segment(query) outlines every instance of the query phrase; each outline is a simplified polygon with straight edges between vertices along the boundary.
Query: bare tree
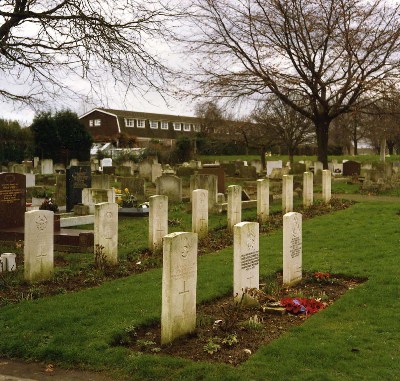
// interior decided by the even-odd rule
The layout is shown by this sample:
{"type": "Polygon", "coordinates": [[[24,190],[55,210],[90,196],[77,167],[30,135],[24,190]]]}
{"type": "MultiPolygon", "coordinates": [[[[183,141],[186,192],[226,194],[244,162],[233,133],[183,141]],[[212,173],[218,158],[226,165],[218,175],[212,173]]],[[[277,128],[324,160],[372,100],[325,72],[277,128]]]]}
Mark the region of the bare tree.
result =
{"type": "Polygon", "coordinates": [[[280,99],[275,96],[271,96],[263,105],[254,112],[253,117],[257,124],[263,128],[270,137],[271,140],[274,139],[275,143],[286,147],[289,157],[289,161],[293,164],[294,155],[296,151],[301,144],[314,142],[314,129],[311,121],[301,114],[293,109],[280,99]]]}
{"type": "Polygon", "coordinates": [[[245,97],[265,98],[265,94],[272,93],[279,97],[282,101],[314,123],[318,147],[318,158],[327,168],[327,155],[329,128],[332,121],[340,115],[351,111],[367,98],[362,96],[368,93],[368,100],[375,97],[378,85],[384,81],[392,81],[399,72],[399,40],[400,33],[399,6],[384,0],[375,0],[368,2],[361,0],[194,0],[190,28],[191,35],[183,37],[195,52],[203,56],[197,61],[199,69],[193,77],[198,83],[200,91],[238,99],[245,97]],[[288,98],[288,93],[297,96],[288,98]]]}
{"type": "Polygon", "coordinates": [[[138,0],[2,0],[0,4],[0,76],[1,80],[0,99],[15,101],[29,102],[41,100],[46,93],[68,88],[64,79],[74,74],[82,78],[89,79],[91,83],[104,84],[107,77],[124,84],[125,88],[133,87],[137,90],[140,86],[161,88],[166,68],[151,49],[148,40],[160,39],[168,33],[164,22],[172,15],[172,10],[163,5],[161,0],[142,1],[138,0]],[[28,90],[18,91],[20,85],[29,85],[28,90]]]}

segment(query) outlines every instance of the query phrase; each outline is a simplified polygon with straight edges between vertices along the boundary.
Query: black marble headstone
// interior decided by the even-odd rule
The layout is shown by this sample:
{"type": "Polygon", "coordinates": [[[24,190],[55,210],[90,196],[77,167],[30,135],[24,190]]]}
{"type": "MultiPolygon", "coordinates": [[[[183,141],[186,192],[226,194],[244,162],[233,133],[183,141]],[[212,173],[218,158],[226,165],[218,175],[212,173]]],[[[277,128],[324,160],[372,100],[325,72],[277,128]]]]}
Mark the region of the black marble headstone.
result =
{"type": "Polygon", "coordinates": [[[0,228],[7,228],[20,227],[24,226],[24,216],[26,209],[26,178],[24,174],[10,173],[0,173],[0,228]]]}
{"type": "Polygon", "coordinates": [[[68,168],[66,172],[66,206],[67,212],[73,211],[73,206],[82,202],[82,189],[87,188],[91,188],[91,166],[73,166],[68,168]]]}
{"type": "Polygon", "coordinates": [[[348,161],[343,163],[343,176],[359,176],[361,171],[361,164],[357,162],[353,161],[348,161]]]}

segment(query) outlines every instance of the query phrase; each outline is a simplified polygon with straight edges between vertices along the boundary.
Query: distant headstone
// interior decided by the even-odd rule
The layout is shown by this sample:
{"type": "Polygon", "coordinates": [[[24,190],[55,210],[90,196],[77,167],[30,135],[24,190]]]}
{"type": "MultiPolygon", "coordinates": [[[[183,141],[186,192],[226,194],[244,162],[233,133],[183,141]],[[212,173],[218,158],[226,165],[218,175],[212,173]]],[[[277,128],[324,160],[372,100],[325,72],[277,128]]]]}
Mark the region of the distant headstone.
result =
{"type": "Polygon", "coordinates": [[[92,175],[91,178],[91,184],[92,188],[101,189],[109,189],[111,188],[110,175],[105,174],[102,174],[98,175],[92,175]]]}
{"type": "Polygon", "coordinates": [[[66,179],[66,208],[67,212],[73,211],[73,206],[77,204],[82,203],[82,189],[91,187],[91,170],[90,166],[78,166],[74,167],[67,168],[66,179]]]}
{"type": "Polygon", "coordinates": [[[56,176],[56,180],[55,191],[54,202],[59,206],[65,206],[66,204],[66,175],[60,174],[56,176]]]}
{"type": "Polygon", "coordinates": [[[380,160],[381,162],[385,162],[386,148],[386,140],[384,137],[380,142],[380,160]]]}
{"type": "Polygon", "coordinates": [[[30,282],[49,279],[52,277],[54,265],[53,255],[54,245],[54,214],[52,211],[44,210],[38,210],[34,211],[25,212],[24,258],[24,279],[30,282]]]}
{"type": "Polygon", "coordinates": [[[34,187],[36,182],[36,175],[31,173],[27,173],[25,174],[26,180],[26,187],[34,187]]]}
{"type": "Polygon", "coordinates": [[[163,237],[168,234],[168,197],[161,195],[157,195],[149,197],[149,249],[155,252],[160,252],[162,249],[163,241],[163,237]]]}
{"type": "Polygon", "coordinates": [[[145,160],[139,163],[139,176],[149,181],[151,181],[152,169],[152,162],[149,161],[149,160],[145,160]]]}
{"type": "Polygon", "coordinates": [[[155,183],[156,179],[162,176],[162,165],[158,163],[153,163],[151,167],[151,179],[152,183],[155,183]]]}
{"type": "Polygon", "coordinates": [[[261,179],[257,180],[257,218],[259,222],[263,224],[267,222],[269,217],[269,179],[261,179]]]}
{"type": "Polygon", "coordinates": [[[114,166],[105,166],[107,167],[103,167],[102,173],[106,175],[115,175],[116,171],[116,167],[114,166]]]}
{"type": "Polygon", "coordinates": [[[322,176],[322,173],[321,173],[323,169],[323,163],[319,161],[315,161],[314,164],[314,168],[313,172],[315,176],[322,176]]]}
{"type": "Polygon", "coordinates": [[[16,263],[16,254],[14,253],[4,253],[0,255],[1,266],[0,271],[16,271],[17,268],[16,263]]]}
{"type": "Polygon", "coordinates": [[[311,172],[304,172],[303,175],[303,206],[307,207],[313,205],[313,173],[311,172]]]}
{"type": "Polygon", "coordinates": [[[322,196],[323,202],[328,203],[330,202],[331,198],[331,171],[327,170],[323,170],[322,173],[322,196]]]}
{"type": "Polygon", "coordinates": [[[282,210],[285,214],[286,213],[293,211],[293,175],[285,175],[283,176],[282,187],[282,210]]]}
{"type": "Polygon", "coordinates": [[[41,174],[44,175],[52,174],[54,173],[53,168],[53,160],[51,159],[43,159],[41,162],[41,174]]]}
{"type": "Polygon", "coordinates": [[[117,166],[115,170],[115,174],[118,176],[131,176],[132,174],[132,172],[131,167],[127,166],[117,166]]]}
{"type": "Polygon", "coordinates": [[[332,174],[332,175],[336,176],[338,175],[342,175],[343,171],[343,164],[341,163],[333,163],[332,174]]]}
{"type": "Polygon", "coordinates": [[[193,190],[198,189],[204,189],[208,190],[208,204],[209,210],[213,208],[216,203],[217,199],[217,176],[213,175],[200,174],[196,174],[190,177],[190,197],[192,194],[193,190]]]}
{"type": "Polygon", "coordinates": [[[208,190],[198,189],[193,191],[192,198],[192,232],[197,233],[199,238],[202,238],[206,236],[208,232],[208,190]]]}
{"type": "Polygon", "coordinates": [[[269,176],[270,179],[282,179],[284,175],[288,175],[290,171],[290,168],[286,167],[282,168],[273,168],[270,175],[269,176]]]}
{"type": "Polygon", "coordinates": [[[119,180],[121,184],[121,189],[123,190],[128,187],[129,192],[135,195],[145,196],[145,181],[143,178],[133,177],[120,177],[119,180]]]}
{"type": "Polygon", "coordinates": [[[256,168],[252,166],[244,166],[240,168],[239,173],[239,174],[241,178],[254,179],[252,180],[257,179],[257,175],[256,168]]]}
{"type": "Polygon", "coordinates": [[[302,217],[301,213],[291,212],[283,215],[283,285],[292,285],[298,282],[302,279],[302,217]]]}
{"type": "Polygon", "coordinates": [[[235,176],[236,172],[236,167],[235,163],[231,163],[232,162],[228,163],[222,163],[221,166],[224,170],[225,174],[230,177],[231,177],[235,176]]]}
{"type": "Polygon", "coordinates": [[[118,264],[118,204],[105,202],[103,203],[99,203],[95,205],[94,230],[94,250],[95,254],[104,256],[105,261],[111,264],[118,264]]]}
{"type": "Polygon", "coordinates": [[[242,187],[237,185],[232,185],[227,187],[227,220],[228,230],[232,231],[235,224],[241,222],[242,206],[241,196],[242,194],[242,187]]]}
{"type": "Polygon", "coordinates": [[[303,174],[306,170],[306,166],[307,165],[300,163],[295,162],[291,164],[290,174],[303,174]]]}
{"type": "Polygon", "coordinates": [[[36,168],[37,168],[40,160],[39,157],[34,157],[33,163],[33,167],[36,168]]]}
{"type": "Polygon", "coordinates": [[[250,163],[250,165],[256,168],[256,173],[259,174],[262,172],[262,164],[260,160],[252,160],[250,163]]]}
{"type": "Polygon", "coordinates": [[[103,158],[100,163],[100,165],[103,169],[104,171],[104,167],[111,167],[113,164],[112,158],[103,158]]]}
{"type": "Polygon", "coordinates": [[[196,297],[197,275],[197,254],[198,238],[196,233],[180,232],[168,234],[164,237],[163,252],[162,298],[161,329],[161,345],[168,344],[180,336],[185,335],[194,331],[196,327],[196,297]]]}
{"type": "Polygon", "coordinates": [[[182,179],[176,176],[172,175],[163,175],[157,178],[155,182],[156,186],[156,194],[163,195],[167,196],[169,201],[174,202],[182,202],[182,179]]]}
{"type": "Polygon", "coordinates": [[[24,226],[24,215],[26,208],[26,180],[25,175],[14,173],[0,173],[0,228],[11,228],[24,226]]]}
{"type": "Polygon", "coordinates": [[[82,204],[89,207],[89,213],[93,214],[95,211],[95,205],[101,203],[115,203],[115,188],[107,189],[84,188],[82,191],[82,204]]]}
{"type": "Polygon", "coordinates": [[[253,288],[258,289],[259,287],[259,224],[255,222],[240,222],[234,226],[233,230],[234,236],[234,278],[233,293],[236,300],[238,301],[242,300],[246,302],[246,291],[253,288]]]}
{"type": "Polygon", "coordinates": [[[225,173],[224,168],[223,168],[219,166],[217,167],[207,167],[200,169],[199,169],[198,173],[200,174],[215,175],[217,176],[217,182],[218,186],[217,191],[219,193],[224,193],[225,191],[225,173]]]}
{"type": "Polygon", "coordinates": [[[357,162],[353,161],[345,161],[347,162],[343,162],[343,176],[359,176],[361,171],[361,164],[357,162]]]}
{"type": "Polygon", "coordinates": [[[266,162],[267,176],[271,175],[273,169],[276,168],[281,169],[282,167],[282,160],[278,160],[280,161],[268,161],[266,162]]]}
{"type": "Polygon", "coordinates": [[[72,166],[78,166],[79,164],[79,160],[75,158],[71,158],[73,159],[70,159],[70,161],[69,165],[72,166]]]}

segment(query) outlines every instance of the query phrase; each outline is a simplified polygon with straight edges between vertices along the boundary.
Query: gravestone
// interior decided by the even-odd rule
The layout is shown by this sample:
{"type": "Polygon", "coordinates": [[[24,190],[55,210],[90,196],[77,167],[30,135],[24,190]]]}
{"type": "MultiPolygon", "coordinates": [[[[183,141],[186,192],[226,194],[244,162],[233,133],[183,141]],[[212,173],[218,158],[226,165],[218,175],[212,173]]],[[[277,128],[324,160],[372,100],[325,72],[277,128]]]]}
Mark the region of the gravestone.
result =
{"type": "Polygon", "coordinates": [[[252,179],[257,179],[257,175],[256,168],[252,166],[244,166],[240,168],[239,173],[239,174],[241,178],[252,179]]]}
{"type": "Polygon", "coordinates": [[[164,237],[163,252],[162,298],[161,329],[161,345],[167,344],[179,337],[190,333],[194,331],[196,327],[196,297],[197,275],[197,254],[198,238],[196,233],[182,232],[168,234],[164,237]]]}
{"type": "Polygon", "coordinates": [[[34,157],[33,164],[33,168],[37,168],[40,160],[39,157],[34,157]]]}
{"type": "Polygon", "coordinates": [[[236,173],[236,167],[235,163],[222,163],[221,166],[223,169],[225,174],[230,177],[234,177],[236,173]]]}
{"type": "Polygon", "coordinates": [[[51,159],[43,159],[41,162],[41,174],[44,175],[53,174],[53,160],[51,159]]]}
{"type": "Polygon", "coordinates": [[[110,167],[114,164],[111,163],[113,163],[112,158],[104,158],[100,161],[100,165],[103,169],[104,171],[104,167],[110,167]]]}
{"type": "Polygon", "coordinates": [[[108,175],[115,175],[116,171],[116,167],[112,166],[107,166],[102,168],[104,169],[102,170],[103,174],[108,175]]]}
{"type": "Polygon", "coordinates": [[[59,206],[65,206],[66,204],[66,175],[58,174],[60,175],[56,175],[56,182],[55,191],[54,202],[59,206]]]}
{"type": "Polygon", "coordinates": [[[82,204],[89,207],[89,213],[92,214],[95,212],[95,204],[104,203],[115,203],[115,188],[107,189],[84,188],[82,191],[82,204]]]}
{"type": "Polygon", "coordinates": [[[25,174],[26,182],[26,187],[34,187],[36,183],[36,175],[31,173],[27,173],[25,174]]]}
{"type": "Polygon", "coordinates": [[[280,161],[267,161],[266,164],[267,176],[270,176],[274,168],[281,169],[282,169],[282,160],[278,160],[280,161]]]}
{"type": "Polygon", "coordinates": [[[341,163],[333,163],[332,173],[334,176],[341,175],[342,175],[343,171],[343,164],[341,163]]]}
{"type": "Polygon", "coordinates": [[[300,163],[294,162],[295,163],[291,163],[290,172],[292,174],[303,174],[306,170],[306,165],[304,163],[300,163]]]}
{"type": "Polygon", "coordinates": [[[298,282],[302,279],[302,217],[301,213],[291,212],[283,215],[283,284],[287,286],[292,285],[298,282]]]}
{"type": "Polygon", "coordinates": [[[328,203],[330,202],[331,198],[331,171],[327,170],[323,170],[322,173],[322,196],[323,202],[328,203]]]}
{"type": "Polygon", "coordinates": [[[257,218],[259,222],[263,224],[267,222],[269,217],[269,179],[261,179],[257,180],[257,218]]]}
{"type": "Polygon", "coordinates": [[[156,195],[149,198],[149,249],[155,252],[161,252],[163,245],[163,237],[168,234],[168,197],[161,195],[156,195]]]}
{"type": "Polygon", "coordinates": [[[91,187],[91,170],[90,166],[77,166],[75,167],[71,167],[67,169],[66,178],[66,208],[67,212],[72,211],[74,205],[82,203],[82,189],[91,187]]]}
{"type": "Polygon", "coordinates": [[[260,160],[252,160],[251,162],[250,160],[250,165],[256,168],[256,173],[259,174],[262,172],[262,164],[260,160]]]}
{"type": "Polygon", "coordinates": [[[16,254],[14,253],[4,253],[0,255],[1,266],[0,271],[16,271],[17,268],[16,263],[16,254]]]}
{"type": "Polygon", "coordinates": [[[271,173],[269,176],[270,179],[282,179],[284,175],[288,175],[290,171],[290,169],[289,167],[285,167],[283,168],[273,168],[271,173]]]}
{"type": "Polygon", "coordinates": [[[380,142],[380,160],[381,162],[385,162],[386,148],[386,140],[384,137],[380,142]]]}
{"type": "Polygon", "coordinates": [[[54,262],[53,258],[54,244],[54,214],[52,211],[44,210],[38,210],[34,211],[25,212],[24,252],[24,279],[29,282],[50,279],[53,274],[54,262]]]}
{"type": "Polygon", "coordinates": [[[152,183],[155,183],[156,179],[162,176],[162,165],[158,163],[153,163],[151,167],[151,179],[152,183]]]}
{"type": "Polygon", "coordinates": [[[224,193],[225,191],[225,173],[224,168],[220,167],[207,167],[205,168],[199,169],[198,173],[200,174],[213,175],[217,176],[217,183],[218,187],[217,188],[217,193],[224,193]]]}
{"type": "Polygon", "coordinates": [[[209,210],[215,206],[217,199],[217,176],[213,175],[200,174],[196,174],[190,177],[190,197],[192,196],[192,192],[196,189],[204,189],[208,190],[208,204],[209,210]]]}
{"type": "Polygon", "coordinates": [[[361,164],[357,162],[353,161],[345,161],[347,162],[343,162],[343,176],[359,176],[361,171],[361,164]]]}
{"type": "Polygon", "coordinates": [[[242,206],[242,187],[237,185],[232,185],[227,187],[227,210],[228,230],[232,231],[235,224],[241,222],[242,206]]]}
{"type": "Polygon", "coordinates": [[[182,202],[182,179],[176,176],[172,175],[163,175],[155,180],[156,185],[156,195],[163,195],[167,196],[170,202],[182,202]]]}
{"type": "Polygon", "coordinates": [[[132,174],[132,172],[131,167],[127,166],[117,166],[115,170],[115,174],[118,176],[131,176],[132,174]]]}
{"type": "Polygon", "coordinates": [[[304,172],[303,175],[303,206],[307,207],[313,205],[313,173],[311,172],[304,172]]]}
{"type": "Polygon", "coordinates": [[[145,194],[145,180],[141,178],[135,177],[120,177],[119,180],[121,184],[121,189],[123,190],[127,188],[129,192],[135,195],[144,196],[145,194]]]}
{"type": "Polygon", "coordinates": [[[243,298],[248,289],[259,288],[259,224],[255,222],[240,222],[234,226],[233,232],[234,234],[234,277],[233,294],[236,301],[241,301],[246,302],[246,298],[243,298]]]}
{"type": "Polygon", "coordinates": [[[143,160],[143,161],[139,163],[139,176],[149,181],[151,181],[152,169],[152,162],[151,162],[148,160],[143,160]]]}
{"type": "Polygon", "coordinates": [[[193,191],[192,198],[192,232],[197,233],[199,238],[202,238],[206,236],[208,232],[208,190],[198,189],[193,191]]]}
{"type": "Polygon", "coordinates": [[[293,175],[284,175],[282,179],[282,210],[285,214],[286,213],[293,211],[293,175]]]}
{"type": "Polygon", "coordinates": [[[92,175],[91,180],[91,186],[92,188],[101,189],[110,189],[111,187],[110,175],[105,174],[102,174],[98,175],[92,175]]]}
{"type": "Polygon", "coordinates": [[[0,173],[0,228],[11,228],[24,226],[24,215],[26,208],[26,180],[25,175],[13,173],[0,173]]]}
{"type": "Polygon", "coordinates": [[[70,166],[78,166],[79,164],[79,160],[75,158],[74,158],[70,159],[69,167],[70,166]]]}
{"type": "Polygon", "coordinates": [[[315,161],[314,163],[313,172],[315,177],[318,176],[322,176],[323,164],[323,163],[319,161],[315,161]]]}
{"type": "Polygon", "coordinates": [[[65,174],[66,169],[64,164],[60,163],[56,163],[55,165],[54,163],[54,173],[59,174],[65,174]]]}
{"type": "Polygon", "coordinates": [[[103,202],[105,203],[99,203],[95,205],[94,226],[94,253],[102,256],[107,263],[114,264],[118,264],[118,205],[115,203],[103,202]]]}

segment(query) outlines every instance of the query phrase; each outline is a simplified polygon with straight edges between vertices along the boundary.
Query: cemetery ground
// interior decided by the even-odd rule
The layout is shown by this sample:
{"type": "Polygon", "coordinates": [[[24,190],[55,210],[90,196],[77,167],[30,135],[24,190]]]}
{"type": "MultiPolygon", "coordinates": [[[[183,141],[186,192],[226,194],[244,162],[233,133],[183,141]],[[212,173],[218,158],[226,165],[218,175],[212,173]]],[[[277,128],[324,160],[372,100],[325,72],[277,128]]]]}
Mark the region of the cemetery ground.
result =
{"type": "MultiPolygon", "coordinates": [[[[133,351],[128,347],[115,345],[116,339],[133,330],[159,324],[161,311],[161,270],[156,263],[148,266],[148,271],[105,282],[98,286],[75,292],[61,292],[55,296],[23,301],[1,307],[0,320],[0,352],[2,356],[41,361],[65,367],[76,367],[106,372],[116,379],[147,380],[243,380],[286,380],[290,378],[302,380],[395,380],[400,372],[399,352],[400,332],[397,314],[400,304],[400,279],[398,275],[398,250],[400,227],[398,202],[358,202],[344,210],[303,220],[303,269],[311,273],[315,271],[369,279],[348,291],[330,306],[307,319],[300,326],[293,326],[277,339],[253,352],[246,361],[236,366],[214,362],[219,352],[208,353],[203,361],[194,361],[155,352],[133,351]]],[[[198,257],[198,305],[207,305],[232,293],[232,246],[221,245],[220,249],[198,257]]],[[[260,236],[260,279],[271,279],[282,267],[282,229],[276,228],[260,236]]],[[[124,226],[124,220],[120,222],[120,253],[122,257],[134,256],[137,264],[140,259],[130,245],[141,248],[147,237],[140,229],[124,226]]],[[[170,231],[188,230],[190,215],[171,210],[170,218],[170,231]]],[[[69,254],[65,258],[79,269],[83,258],[89,263],[93,254],[69,254]]],[[[215,229],[223,225],[225,216],[210,218],[210,228],[215,229]]],[[[244,210],[243,220],[249,219],[252,210],[244,210]]],[[[147,224],[143,220],[135,220],[139,227],[147,224]]],[[[204,344],[199,344],[198,352],[204,352],[204,344]]]]}

